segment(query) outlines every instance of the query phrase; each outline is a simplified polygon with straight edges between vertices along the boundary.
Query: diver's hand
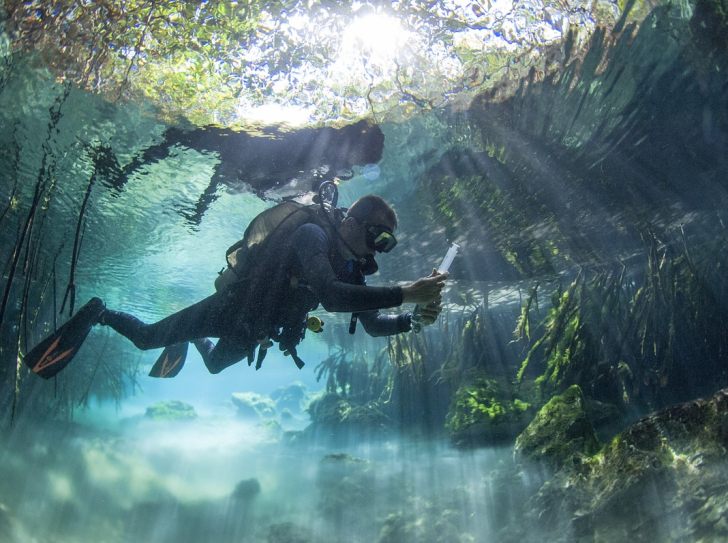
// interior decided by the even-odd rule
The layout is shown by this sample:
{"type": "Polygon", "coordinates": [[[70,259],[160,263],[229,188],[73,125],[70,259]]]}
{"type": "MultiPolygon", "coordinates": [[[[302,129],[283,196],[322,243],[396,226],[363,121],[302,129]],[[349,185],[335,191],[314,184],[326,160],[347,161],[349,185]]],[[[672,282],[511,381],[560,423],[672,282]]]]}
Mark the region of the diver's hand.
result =
{"type": "Polygon", "coordinates": [[[431,302],[435,302],[441,299],[441,293],[446,280],[449,276],[449,272],[441,274],[434,268],[432,273],[429,277],[422,278],[410,284],[403,287],[403,303],[416,303],[427,304],[431,302]]]}
{"type": "Polygon", "coordinates": [[[434,323],[443,309],[441,299],[438,301],[431,302],[425,305],[417,304],[413,312],[412,321],[424,326],[428,326],[434,323]]]}

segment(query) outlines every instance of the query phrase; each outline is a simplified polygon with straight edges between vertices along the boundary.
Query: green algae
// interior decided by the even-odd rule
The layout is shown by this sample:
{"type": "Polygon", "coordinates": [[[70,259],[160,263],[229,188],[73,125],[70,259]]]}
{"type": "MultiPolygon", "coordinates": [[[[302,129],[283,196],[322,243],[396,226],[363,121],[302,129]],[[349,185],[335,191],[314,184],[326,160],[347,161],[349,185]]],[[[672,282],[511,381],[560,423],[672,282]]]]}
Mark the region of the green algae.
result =
{"type": "Polygon", "coordinates": [[[463,380],[463,384],[455,392],[445,425],[454,444],[458,446],[481,445],[515,437],[525,427],[533,413],[532,404],[513,396],[510,385],[489,377],[483,370],[471,370],[463,380]]]}
{"type": "Polygon", "coordinates": [[[197,414],[193,406],[184,402],[177,400],[156,403],[146,408],[145,417],[158,421],[181,420],[189,420],[197,418],[197,414]]]}
{"type": "Polygon", "coordinates": [[[515,445],[515,453],[519,460],[535,463],[541,463],[558,468],[566,464],[573,455],[592,456],[600,450],[600,444],[584,409],[585,403],[583,394],[580,388],[575,385],[567,389],[563,394],[555,396],[545,404],[522,434],[518,436],[515,445]]]}
{"type": "MultiPolygon", "coordinates": [[[[556,541],[581,539],[592,541],[635,540],[690,541],[716,541],[728,536],[728,526],[721,515],[728,509],[725,480],[726,472],[726,409],[728,405],[728,392],[723,390],[709,398],[692,401],[670,407],[636,421],[605,444],[594,454],[584,451],[575,453],[566,447],[553,447],[550,432],[525,432],[518,440],[515,452],[517,460],[526,462],[518,469],[547,464],[551,469],[551,475],[529,499],[522,513],[525,522],[533,529],[538,529],[544,539],[556,541]],[[535,437],[530,443],[534,456],[524,456],[517,445],[535,437]]],[[[541,411],[552,410],[546,417],[546,428],[557,420],[568,421],[569,417],[559,417],[578,404],[582,393],[572,386],[567,393],[549,402],[541,411]]],[[[519,540],[517,530],[509,541],[519,540]]]]}

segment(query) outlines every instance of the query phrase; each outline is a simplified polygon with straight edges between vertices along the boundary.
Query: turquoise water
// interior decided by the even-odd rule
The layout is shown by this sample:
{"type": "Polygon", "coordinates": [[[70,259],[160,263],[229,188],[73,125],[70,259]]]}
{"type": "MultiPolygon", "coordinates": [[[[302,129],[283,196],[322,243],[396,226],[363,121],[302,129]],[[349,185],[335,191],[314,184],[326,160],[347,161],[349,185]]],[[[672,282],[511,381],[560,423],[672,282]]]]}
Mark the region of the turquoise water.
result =
{"type": "MultiPolygon", "coordinates": [[[[572,27],[581,31],[571,50],[554,6],[488,4],[515,17],[480,20],[480,3],[447,3],[418,12],[431,27],[414,41],[427,45],[426,66],[396,91],[371,50],[369,103],[352,83],[325,108],[326,93],[342,89],[301,83],[300,66],[269,75],[281,93],[305,89],[288,104],[314,108],[316,121],[328,110],[340,126],[373,112],[385,137],[381,161],[353,166],[338,190],[344,207],[367,193],[382,194],[399,212],[398,248],[381,258],[372,285],[405,284],[431,272],[453,241],[461,245],[445,293],[445,311],[437,324],[400,342],[348,333],[348,316],[315,312],[326,322],[323,335],[308,334],[298,352],[307,365],[301,370],[279,352],[270,354],[259,372],[243,362],[212,376],[192,348],[182,373],[169,381],[146,376],[160,350],[142,352],[107,328],[95,326],[75,361],[55,379],[44,381],[24,368],[21,356],[69,316],[69,306],[60,311],[68,283],[75,283],[75,311],[93,295],[150,323],[210,295],[227,248],[240,238],[249,222],[291,188],[312,179],[312,168],[284,171],[259,157],[287,153],[284,131],[268,139],[253,135],[236,149],[191,144],[169,129],[201,133],[192,120],[172,117],[153,100],[118,101],[56,80],[42,56],[10,51],[7,38],[0,49],[0,258],[4,311],[0,325],[0,542],[294,542],[687,541],[725,541],[725,490],[704,474],[725,473],[725,455],[695,434],[684,451],[663,435],[665,447],[644,472],[614,471],[599,481],[588,479],[605,456],[576,456],[574,473],[556,475],[538,464],[514,462],[514,440],[550,396],[578,383],[602,445],[648,413],[714,393],[728,386],[724,262],[728,167],[728,29],[723,10],[704,2],[634,7],[635,27],[618,25],[619,5],[571,6],[572,27]],[[580,337],[551,351],[580,361],[554,390],[543,382],[553,367],[537,344],[551,311],[569,300],[551,296],[559,286],[573,298],[599,282],[617,287],[579,307],[580,337]],[[456,54],[467,70],[504,64],[475,86],[448,82],[450,64],[437,60],[443,12],[469,27],[456,54]],[[477,395],[495,384],[531,405],[512,427],[477,395]],[[463,55],[463,43],[485,34],[501,48],[495,56],[463,55]],[[529,54],[509,49],[507,37],[519,29],[542,40],[529,54]],[[539,299],[531,307],[532,330],[516,342],[522,306],[536,285],[539,299]],[[473,397],[472,425],[455,428],[462,391],[473,397]],[[337,392],[340,412],[306,408],[327,392],[337,392]],[[620,307],[647,307],[620,322],[620,307]],[[78,230],[81,249],[74,269],[72,252],[78,230]],[[266,193],[265,175],[282,184],[266,193]],[[79,222],[82,203],[91,180],[90,198],[79,222]],[[655,291],[651,306],[639,295],[655,291]]],[[[300,41],[301,23],[287,39],[293,52],[320,43],[300,41]]],[[[316,11],[314,24],[343,26],[336,16],[316,11]]],[[[354,60],[335,68],[353,76],[360,66],[354,60]]],[[[710,423],[724,440],[724,412],[710,423]]]]}

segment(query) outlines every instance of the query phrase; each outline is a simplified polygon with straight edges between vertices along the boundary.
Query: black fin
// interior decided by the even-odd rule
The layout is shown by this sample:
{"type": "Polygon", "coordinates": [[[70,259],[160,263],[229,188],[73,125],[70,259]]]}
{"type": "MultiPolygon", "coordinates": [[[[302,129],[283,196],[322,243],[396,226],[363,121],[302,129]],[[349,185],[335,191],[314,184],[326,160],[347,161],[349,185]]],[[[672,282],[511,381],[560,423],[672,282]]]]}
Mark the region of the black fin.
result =
{"type": "Polygon", "coordinates": [[[187,354],[188,346],[187,342],[181,343],[166,347],[150,371],[148,376],[160,378],[173,378],[180,372],[185,362],[187,354]]]}
{"type": "Polygon", "coordinates": [[[35,373],[43,378],[48,379],[54,376],[67,366],[79,350],[92,327],[99,322],[100,317],[105,307],[103,301],[98,298],[93,298],[84,305],[78,312],[56,331],[30,351],[24,358],[24,363],[35,373]]]}

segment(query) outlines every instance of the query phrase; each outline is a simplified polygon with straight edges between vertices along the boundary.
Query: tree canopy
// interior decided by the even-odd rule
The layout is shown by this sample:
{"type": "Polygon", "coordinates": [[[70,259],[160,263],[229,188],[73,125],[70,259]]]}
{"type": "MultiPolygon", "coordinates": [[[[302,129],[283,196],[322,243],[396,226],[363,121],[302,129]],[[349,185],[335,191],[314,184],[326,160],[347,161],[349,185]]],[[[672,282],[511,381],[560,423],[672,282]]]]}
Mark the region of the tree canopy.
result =
{"type": "Polygon", "coordinates": [[[329,0],[258,2],[254,1],[64,0],[4,1],[6,28],[15,50],[37,53],[58,78],[104,94],[109,99],[149,100],[171,121],[182,117],[195,124],[241,125],[285,123],[297,126],[350,122],[362,118],[399,122],[426,110],[450,105],[466,107],[472,97],[483,90],[518,80],[532,70],[543,77],[563,55],[566,36],[577,46],[585,43],[597,25],[611,26],[621,12],[618,3],[601,0],[595,3],[503,0],[477,2],[408,0],[370,4],[329,0]]]}

